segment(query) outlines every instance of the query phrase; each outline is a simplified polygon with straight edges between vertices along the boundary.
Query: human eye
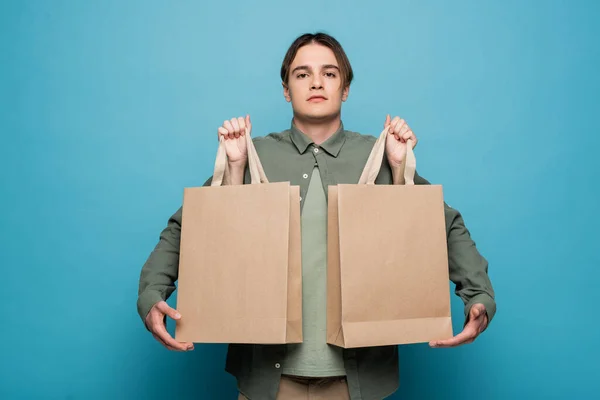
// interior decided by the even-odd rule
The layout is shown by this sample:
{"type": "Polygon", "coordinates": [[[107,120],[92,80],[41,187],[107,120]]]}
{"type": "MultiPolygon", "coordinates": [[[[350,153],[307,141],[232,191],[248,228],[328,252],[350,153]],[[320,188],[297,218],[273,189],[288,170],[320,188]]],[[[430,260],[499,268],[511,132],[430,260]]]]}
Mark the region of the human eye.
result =
{"type": "Polygon", "coordinates": [[[306,78],[309,75],[306,73],[299,73],[298,75],[297,73],[297,78],[300,79],[306,78]]]}
{"type": "Polygon", "coordinates": [[[326,72],[325,75],[330,78],[335,78],[336,76],[337,75],[333,72],[326,72]]]}

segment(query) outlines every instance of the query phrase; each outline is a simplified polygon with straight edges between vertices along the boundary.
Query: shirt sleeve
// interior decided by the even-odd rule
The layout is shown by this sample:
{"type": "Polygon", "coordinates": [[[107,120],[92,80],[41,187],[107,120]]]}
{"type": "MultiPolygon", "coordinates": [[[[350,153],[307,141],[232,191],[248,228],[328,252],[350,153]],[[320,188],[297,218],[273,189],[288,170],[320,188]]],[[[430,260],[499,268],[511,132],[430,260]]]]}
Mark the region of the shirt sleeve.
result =
{"type": "MultiPolygon", "coordinates": [[[[494,318],[496,311],[495,293],[488,272],[488,261],[480,254],[460,212],[444,203],[445,217],[449,263],[449,278],[456,285],[455,292],[462,300],[464,304],[465,322],[471,308],[474,304],[481,303],[485,306],[489,323],[494,318]]],[[[415,184],[429,184],[429,182],[416,174],[415,179],[415,184]]]]}
{"type": "MultiPolygon", "coordinates": [[[[178,277],[180,246],[182,215],[182,206],[168,219],[167,225],[160,234],[158,242],[144,264],[141,270],[139,282],[137,305],[138,314],[144,323],[147,315],[151,308],[159,301],[166,301],[175,290],[175,283],[178,277]]],[[[202,186],[209,186],[212,178],[209,178],[202,186]]]]}
{"type": "Polygon", "coordinates": [[[159,240],[155,247],[147,259],[141,270],[139,284],[137,305],[138,313],[144,322],[147,315],[151,308],[159,301],[166,301],[175,289],[175,285],[178,275],[182,207],[178,211],[169,218],[167,225],[160,234],[159,240]]]}

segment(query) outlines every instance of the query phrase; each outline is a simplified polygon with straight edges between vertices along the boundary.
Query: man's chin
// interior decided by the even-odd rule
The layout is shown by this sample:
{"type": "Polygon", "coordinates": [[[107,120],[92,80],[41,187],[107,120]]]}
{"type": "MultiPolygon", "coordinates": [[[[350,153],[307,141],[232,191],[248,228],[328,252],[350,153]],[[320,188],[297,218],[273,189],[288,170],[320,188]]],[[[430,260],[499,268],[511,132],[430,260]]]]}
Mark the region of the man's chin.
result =
{"type": "Polygon", "coordinates": [[[340,112],[335,112],[337,113],[312,113],[297,115],[304,120],[311,122],[328,122],[334,120],[340,116],[340,112]]]}

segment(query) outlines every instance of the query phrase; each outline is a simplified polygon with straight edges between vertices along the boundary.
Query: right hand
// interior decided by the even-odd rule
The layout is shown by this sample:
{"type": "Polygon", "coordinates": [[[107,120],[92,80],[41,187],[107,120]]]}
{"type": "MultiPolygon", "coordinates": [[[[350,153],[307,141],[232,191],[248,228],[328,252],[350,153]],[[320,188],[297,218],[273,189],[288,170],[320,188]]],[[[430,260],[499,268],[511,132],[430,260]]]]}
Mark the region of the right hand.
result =
{"type": "Polygon", "coordinates": [[[232,165],[245,165],[248,158],[246,138],[245,136],[246,128],[251,129],[250,115],[247,115],[245,119],[240,117],[224,121],[223,125],[218,128],[218,134],[224,138],[224,142],[229,164],[232,165]]]}
{"type": "Polygon", "coordinates": [[[190,351],[194,349],[194,343],[178,342],[172,337],[170,335],[166,329],[166,315],[175,320],[181,319],[181,315],[176,310],[172,308],[164,301],[158,301],[151,309],[145,319],[146,326],[156,340],[169,350],[178,351],[190,351]]]}

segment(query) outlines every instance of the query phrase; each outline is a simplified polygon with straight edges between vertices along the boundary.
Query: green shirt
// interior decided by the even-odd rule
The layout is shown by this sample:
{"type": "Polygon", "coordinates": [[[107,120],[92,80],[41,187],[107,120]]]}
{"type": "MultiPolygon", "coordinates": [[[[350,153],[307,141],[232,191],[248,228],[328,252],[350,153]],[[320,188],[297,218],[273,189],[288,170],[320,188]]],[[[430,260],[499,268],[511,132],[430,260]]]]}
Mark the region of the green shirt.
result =
{"type": "MultiPolygon", "coordinates": [[[[283,374],[312,377],[322,377],[341,376],[345,374],[342,348],[327,344],[326,322],[327,296],[327,199],[323,189],[317,160],[311,174],[310,181],[306,197],[302,200],[304,204],[301,217],[302,241],[302,306],[303,343],[288,345],[286,356],[282,363],[283,374]]],[[[316,160],[318,155],[313,153],[316,160]]]]}
{"type": "MultiPolygon", "coordinates": [[[[318,147],[292,124],[291,129],[253,139],[266,174],[270,182],[289,182],[300,187],[300,197],[306,199],[311,174],[316,160],[325,192],[329,185],[357,183],[377,137],[344,130],[343,126],[325,142],[318,147]]],[[[460,213],[455,209],[445,205],[445,215],[448,249],[450,279],[456,284],[456,294],[463,300],[465,316],[474,303],[484,303],[491,323],[496,311],[493,288],[488,276],[488,262],[478,251],[460,213]]],[[[240,391],[252,400],[258,399],[275,400],[282,371],[281,364],[286,357],[287,345],[230,344],[226,362],[226,370],[236,377],[240,391]]],[[[371,400],[385,398],[397,389],[399,382],[398,345],[343,350],[344,365],[352,400],[371,400]]],[[[151,307],[160,300],[166,300],[174,290],[178,272],[181,214],[181,207],[169,220],[158,242],[141,271],[137,306],[140,317],[144,320],[151,307]]],[[[392,173],[385,156],[382,167],[375,184],[392,184],[392,173]]],[[[415,174],[415,184],[430,184],[426,180],[415,174]]],[[[245,172],[245,184],[250,182],[249,171],[245,172]]],[[[304,209],[304,199],[300,205],[304,209]]]]}

